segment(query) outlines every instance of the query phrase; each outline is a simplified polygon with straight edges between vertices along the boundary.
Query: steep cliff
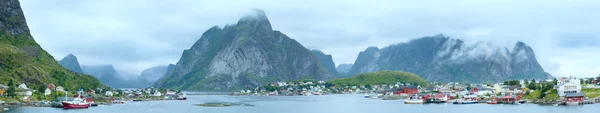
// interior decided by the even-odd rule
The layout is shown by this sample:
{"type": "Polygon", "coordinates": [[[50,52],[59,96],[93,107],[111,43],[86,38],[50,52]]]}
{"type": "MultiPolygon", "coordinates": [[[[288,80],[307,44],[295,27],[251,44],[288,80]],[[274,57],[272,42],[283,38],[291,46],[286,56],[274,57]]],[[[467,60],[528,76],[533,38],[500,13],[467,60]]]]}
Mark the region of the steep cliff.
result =
{"type": "Polygon", "coordinates": [[[183,54],[173,70],[164,77],[157,81],[155,86],[165,88],[170,88],[188,90],[225,90],[254,88],[260,85],[276,81],[308,79],[324,80],[334,78],[312,53],[298,42],[279,31],[273,31],[270,23],[264,12],[256,10],[254,14],[245,16],[240,19],[237,24],[231,25],[227,25],[222,28],[216,26],[209,29],[203,33],[201,37],[190,49],[184,50],[183,54]]]}
{"type": "Polygon", "coordinates": [[[319,60],[327,70],[329,72],[335,76],[339,75],[338,74],[337,69],[336,71],[335,63],[334,63],[331,55],[323,53],[322,51],[318,50],[311,50],[311,51],[319,60]]]}
{"type": "Polygon", "coordinates": [[[24,83],[33,88],[40,87],[50,84],[54,84],[58,86],[62,86],[69,90],[81,88],[92,89],[90,88],[104,87],[97,79],[91,76],[72,72],[64,68],[57,63],[52,56],[40,47],[31,35],[18,0],[3,0],[0,4],[0,84],[6,84],[12,80],[17,84],[24,83]]]}
{"type": "Polygon", "coordinates": [[[352,75],[368,72],[373,72],[381,70],[397,70],[415,73],[429,81],[450,82],[467,82],[471,83],[492,82],[498,82],[510,79],[547,79],[551,77],[548,73],[546,73],[538,63],[532,48],[522,42],[518,42],[512,50],[494,45],[495,44],[481,42],[473,44],[465,44],[462,40],[449,38],[442,35],[436,35],[412,40],[406,43],[395,44],[381,49],[374,47],[370,47],[360,53],[352,68],[349,73],[352,75]]]}

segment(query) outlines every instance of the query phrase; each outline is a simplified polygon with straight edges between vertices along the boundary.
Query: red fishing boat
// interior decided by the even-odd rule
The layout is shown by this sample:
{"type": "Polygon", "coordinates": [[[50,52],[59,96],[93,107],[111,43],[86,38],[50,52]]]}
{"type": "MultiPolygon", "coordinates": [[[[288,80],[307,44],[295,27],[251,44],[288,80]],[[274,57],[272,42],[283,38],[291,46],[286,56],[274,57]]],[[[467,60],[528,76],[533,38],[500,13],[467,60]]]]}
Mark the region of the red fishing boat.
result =
{"type": "Polygon", "coordinates": [[[62,102],[64,110],[65,109],[75,109],[84,108],[88,108],[90,104],[86,102],[86,100],[79,98],[74,98],[74,100],[69,102],[62,102]]]}

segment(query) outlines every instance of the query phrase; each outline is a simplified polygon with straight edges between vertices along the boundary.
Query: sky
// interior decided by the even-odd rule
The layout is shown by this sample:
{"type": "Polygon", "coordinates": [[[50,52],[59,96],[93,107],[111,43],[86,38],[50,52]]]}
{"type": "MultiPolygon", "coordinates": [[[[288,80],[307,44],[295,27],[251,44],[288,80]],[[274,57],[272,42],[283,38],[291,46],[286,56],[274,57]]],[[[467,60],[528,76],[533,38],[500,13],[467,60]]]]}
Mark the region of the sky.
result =
{"type": "Polygon", "coordinates": [[[318,49],[332,55],[335,63],[353,63],[359,52],[370,46],[382,47],[408,41],[412,39],[439,34],[472,42],[488,42],[512,49],[518,40],[524,42],[533,48],[540,63],[545,70],[556,77],[572,76],[585,77],[598,76],[600,72],[600,20],[600,1],[596,0],[582,1],[522,0],[356,0],[235,0],[115,0],[20,0],[31,32],[37,42],[58,60],[69,54],[75,54],[82,65],[114,65],[117,70],[135,75],[139,74],[144,69],[159,65],[176,64],[184,49],[188,49],[199,39],[203,32],[213,26],[222,26],[236,23],[238,19],[255,9],[261,9],[265,11],[274,30],[278,30],[296,40],[309,49],[318,49]]]}

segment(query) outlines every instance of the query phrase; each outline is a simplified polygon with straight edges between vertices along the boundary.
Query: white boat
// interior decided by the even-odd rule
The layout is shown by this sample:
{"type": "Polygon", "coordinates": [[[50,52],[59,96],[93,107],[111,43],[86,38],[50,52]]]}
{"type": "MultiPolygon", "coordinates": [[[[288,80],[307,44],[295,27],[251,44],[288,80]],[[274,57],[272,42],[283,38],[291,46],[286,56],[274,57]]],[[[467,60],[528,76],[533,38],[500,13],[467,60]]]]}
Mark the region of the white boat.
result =
{"type": "Polygon", "coordinates": [[[564,104],[569,105],[579,105],[579,101],[568,101],[564,104]]]}
{"type": "Polygon", "coordinates": [[[424,103],[422,99],[408,99],[404,101],[404,104],[423,104],[424,103]]]}

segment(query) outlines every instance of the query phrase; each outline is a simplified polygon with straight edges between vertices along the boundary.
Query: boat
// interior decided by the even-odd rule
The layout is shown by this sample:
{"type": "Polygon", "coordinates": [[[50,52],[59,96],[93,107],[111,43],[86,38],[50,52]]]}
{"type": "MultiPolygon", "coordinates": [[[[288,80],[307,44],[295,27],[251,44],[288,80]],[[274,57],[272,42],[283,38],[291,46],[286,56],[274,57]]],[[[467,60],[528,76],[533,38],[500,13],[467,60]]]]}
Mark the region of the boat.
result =
{"type": "Polygon", "coordinates": [[[474,104],[478,103],[478,101],[477,96],[473,95],[470,95],[463,97],[463,99],[456,100],[456,101],[452,103],[454,104],[474,104]]]}
{"type": "Polygon", "coordinates": [[[487,101],[487,104],[498,104],[496,97],[497,96],[492,96],[491,100],[487,101]]]}
{"type": "Polygon", "coordinates": [[[368,98],[366,99],[371,98],[370,95],[366,94],[365,93],[364,98],[368,98]]]}
{"type": "Polygon", "coordinates": [[[424,100],[420,97],[418,95],[415,95],[411,96],[408,100],[407,98],[404,102],[404,104],[423,104],[424,102],[424,100]]]}
{"type": "Polygon", "coordinates": [[[177,98],[175,99],[180,100],[187,100],[187,96],[184,92],[182,95],[177,96],[177,98]]]}
{"type": "Polygon", "coordinates": [[[422,99],[408,99],[404,101],[404,104],[423,104],[424,103],[422,99]]]}
{"type": "Polygon", "coordinates": [[[428,95],[430,94],[426,95],[425,100],[426,103],[445,103],[449,100],[448,99],[446,95],[442,93],[439,93],[434,96],[428,95]]]}
{"type": "Polygon", "coordinates": [[[89,103],[88,103],[84,100],[80,98],[76,98],[72,101],[68,102],[62,102],[64,110],[65,109],[72,109],[87,108],[89,107],[89,103]]]}
{"type": "Polygon", "coordinates": [[[579,105],[580,101],[566,101],[565,104],[568,105],[579,105]]]}

